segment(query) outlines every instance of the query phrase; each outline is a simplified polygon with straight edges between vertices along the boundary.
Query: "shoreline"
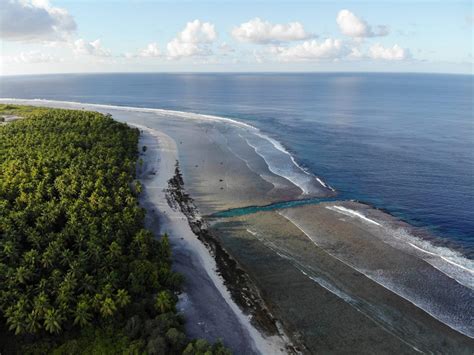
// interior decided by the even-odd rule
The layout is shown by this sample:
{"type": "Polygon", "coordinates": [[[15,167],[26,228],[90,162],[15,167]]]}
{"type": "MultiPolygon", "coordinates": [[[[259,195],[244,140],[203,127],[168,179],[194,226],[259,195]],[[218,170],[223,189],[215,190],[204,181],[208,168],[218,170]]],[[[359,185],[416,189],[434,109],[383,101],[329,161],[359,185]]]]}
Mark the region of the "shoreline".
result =
{"type": "MultiPolygon", "coordinates": [[[[217,292],[233,313],[239,324],[249,335],[240,335],[253,343],[245,345],[254,352],[264,354],[269,353],[286,353],[287,341],[278,335],[263,335],[255,327],[234,301],[232,296],[236,296],[228,288],[220,272],[222,272],[213,257],[189,225],[187,216],[180,210],[173,208],[166,192],[169,178],[173,178],[174,168],[174,163],[177,157],[176,145],[172,139],[161,132],[137,125],[133,125],[142,131],[140,145],[147,145],[147,151],[142,157],[144,161],[144,167],[140,177],[144,187],[144,196],[142,203],[149,208],[153,207],[150,214],[156,214],[159,219],[160,233],[168,233],[173,249],[174,256],[176,249],[185,249],[188,253],[186,257],[191,255],[199,261],[193,265],[202,268],[201,272],[205,272],[216,289],[210,292],[217,292]],[[148,134],[158,141],[157,148],[150,147],[150,140],[148,134]],[[159,199],[152,197],[150,191],[154,189],[156,194],[161,195],[159,199]],[[153,175],[157,171],[150,180],[150,171],[153,175]],[[154,152],[159,154],[153,157],[154,152]]],[[[186,316],[187,308],[184,304],[188,296],[185,290],[178,305],[186,316]]],[[[225,346],[231,337],[235,337],[235,331],[223,338],[225,346]]],[[[216,318],[221,322],[229,314],[222,314],[216,318]]],[[[195,303],[192,307],[209,306],[195,303]]],[[[186,319],[188,323],[197,319],[186,319]]],[[[216,306],[213,311],[221,312],[216,306]]],[[[193,314],[191,318],[200,318],[193,314]]],[[[209,336],[215,339],[220,338],[215,336],[209,336]]],[[[241,349],[231,349],[235,351],[241,349]]]]}
{"type": "Polygon", "coordinates": [[[113,110],[129,112],[146,113],[151,113],[163,118],[174,116],[189,122],[198,121],[222,123],[232,126],[246,129],[257,137],[259,137],[285,156],[287,156],[291,166],[301,175],[296,180],[291,175],[282,175],[273,169],[280,167],[272,167],[262,153],[247,140],[247,144],[253,148],[255,153],[264,159],[269,171],[289,182],[299,190],[300,198],[309,198],[313,196],[326,197],[332,197],[336,195],[337,191],[323,179],[314,173],[310,172],[299,164],[295,158],[283,144],[276,139],[264,133],[257,127],[247,123],[231,118],[207,114],[156,108],[151,108],[102,104],[86,103],[72,101],[68,101],[41,99],[0,98],[0,103],[23,104],[37,106],[84,110],[88,109],[106,113],[108,109],[113,110]],[[306,183],[314,185],[309,187],[314,191],[308,191],[302,184],[306,183]],[[309,179],[309,181],[301,181],[301,179],[309,179]],[[296,182],[300,179],[300,183],[296,182]]]}
{"type": "MultiPolygon", "coordinates": [[[[169,182],[169,186],[167,194],[168,202],[172,205],[176,205],[187,218],[189,224],[193,232],[196,236],[206,247],[216,262],[217,270],[233,299],[238,303],[239,307],[251,316],[251,323],[257,328],[266,334],[266,336],[288,338],[283,333],[279,321],[275,319],[267,308],[260,294],[259,290],[247,274],[230,254],[223,248],[218,239],[213,234],[209,232],[209,227],[207,223],[200,215],[191,198],[185,191],[184,183],[177,163],[175,176],[169,182]]],[[[296,348],[287,343],[287,349],[294,353],[299,352],[296,348]]]]}
{"type": "MultiPolygon", "coordinates": [[[[0,103],[11,104],[19,104],[48,107],[52,107],[81,110],[87,109],[99,111],[105,113],[110,109],[113,110],[143,113],[152,113],[162,117],[169,115],[174,115],[188,121],[198,120],[202,119],[211,121],[222,122],[237,126],[245,127],[254,130],[282,148],[285,153],[289,155],[297,167],[305,173],[313,176],[321,185],[329,190],[330,194],[337,194],[337,190],[333,189],[331,185],[313,173],[308,173],[305,168],[301,167],[288,150],[279,141],[274,138],[262,133],[260,129],[252,125],[237,120],[237,119],[207,114],[192,112],[167,109],[145,107],[129,106],[125,106],[74,101],[54,100],[38,98],[31,99],[9,98],[0,98],[0,103]]],[[[415,220],[396,214],[387,209],[362,200],[357,199],[349,201],[359,202],[369,206],[374,209],[381,211],[412,227],[418,231],[416,236],[433,244],[434,246],[447,248],[459,253],[467,259],[474,260],[474,251],[469,250],[460,243],[443,236],[430,230],[430,225],[417,225],[415,220]]],[[[312,198],[303,194],[302,199],[312,198]]],[[[226,209],[233,209],[236,207],[223,208],[226,209]]],[[[266,203],[257,204],[258,207],[266,203]]],[[[202,214],[207,215],[208,213],[202,214]]]]}

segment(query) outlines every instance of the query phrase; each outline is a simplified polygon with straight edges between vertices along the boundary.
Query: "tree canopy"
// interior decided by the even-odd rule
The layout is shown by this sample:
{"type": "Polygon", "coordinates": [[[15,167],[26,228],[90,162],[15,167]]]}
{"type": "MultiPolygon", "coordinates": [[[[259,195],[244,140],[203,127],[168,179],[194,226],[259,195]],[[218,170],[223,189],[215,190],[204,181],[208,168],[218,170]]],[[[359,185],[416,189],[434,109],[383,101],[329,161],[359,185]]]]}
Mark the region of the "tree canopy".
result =
{"type": "Polygon", "coordinates": [[[138,151],[139,131],[102,114],[93,112],[0,105],[0,112],[15,113],[26,118],[0,126],[0,308],[4,339],[8,338],[8,331],[15,335],[14,341],[7,341],[2,353],[16,352],[31,353],[88,353],[103,349],[99,353],[129,352],[154,354],[187,352],[191,349],[208,349],[210,353],[223,354],[228,352],[221,346],[186,341],[183,331],[183,322],[175,310],[176,296],[182,277],[171,270],[170,250],[167,235],[155,240],[152,233],[144,228],[145,211],[139,206],[137,197],[142,188],[135,178],[138,151]]]}

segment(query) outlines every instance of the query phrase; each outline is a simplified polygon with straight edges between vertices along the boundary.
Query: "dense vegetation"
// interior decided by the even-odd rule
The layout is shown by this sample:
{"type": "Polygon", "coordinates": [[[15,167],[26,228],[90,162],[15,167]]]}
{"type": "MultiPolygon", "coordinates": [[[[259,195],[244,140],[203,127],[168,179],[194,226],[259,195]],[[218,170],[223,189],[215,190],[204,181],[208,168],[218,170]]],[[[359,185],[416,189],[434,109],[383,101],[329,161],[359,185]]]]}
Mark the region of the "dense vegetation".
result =
{"type": "Polygon", "coordinates": [[[143,354],[227,354],[226,350],[218,343],[212,346],[202,340],[188,341],[183,331],[183,321],[175,311],[176,296],[182,277],[171,270],[170,249],[167,237],[156,240],[150,231],[144,229],[144,210],[139,207],[137,197],[142,187],[135,178],[139,131],[101,114],[92,112],[0,105],[0,114],[16,114],[26,118],[0,126],[0,353],[113,354],[124,353],[143,354]]]}

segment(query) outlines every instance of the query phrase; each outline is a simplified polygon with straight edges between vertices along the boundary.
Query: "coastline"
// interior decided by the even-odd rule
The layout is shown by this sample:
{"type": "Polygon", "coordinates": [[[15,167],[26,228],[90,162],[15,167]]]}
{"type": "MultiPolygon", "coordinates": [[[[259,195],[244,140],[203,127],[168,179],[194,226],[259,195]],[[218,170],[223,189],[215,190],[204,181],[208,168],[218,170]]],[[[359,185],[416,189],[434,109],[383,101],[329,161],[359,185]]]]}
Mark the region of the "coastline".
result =
{"type": "MultiPolygon", "coordinates": [[[[380,314],[371,310],[367,313],[363,306],[358,305],[358,301],[354,301],[354,296],[338,289],[334,289],[331,283],[327,283],[316,276],[316,283],[326,291],[332,294],[331,299],[335,296],[356,309],[357,313],[363,315],[354,315],[350,317],[355,317],[352,321],[356,324],[362,325],[362,333],[358,330],[351,328],[352,335],[349,339],[353,336],[359,339],[362,334],[363,334],[369,338],[374,337],[384,339],[385,345],[378,348],[382,351],[391,351],[395,349],[402,353],[406,353],[422,351],[428,351],[436,342],[433,336],[428,339],[423,334],[428,331],[434,333],[443,340],[443,344],[449,349],[455,349],[459,352],[462,353],[471,347],[471,341],[464,338],[427,314],[422,309],[419,304],[413,303],[408,301],[393,288],[386,289],[385,287],[380,288],[378,282],[358,268],[354,269],[362,273],[365,277],[369,276],[367,281],[369,285],[367,286],[370,296],[362,302],[368,304],[373,302],[374,305],[381,302],[386,303],[388,299],[391,307],[395,306],[398,311],[393,314],[394,318],[391,320],[384,320],[385,315],[381,318],[380,314]],[[403,309],[412,315],[410,320],[404,324],[396,313],[403,309]],[[418,338],[414,341],[406,341],[408,334],[406,329],[416,333],[418,338]],[[401,324],[392,327],[391,322],[397,322],[401,324]],[[378,295],[374,300],[373,295],[378,295]],[[382,298],[376,300],[378,296],[382,298]],[[423,325],[418,324],[421,321],[423,325]],[[363,319],[368,319],[368,322],[363,319]]],[[[220,273],[228,276],[224,282],[221,278],[222,285],[226,285],[228,290],[234,299],[239,300],[239,296],[245,301],[245,295],[242,297],[242,292],[238,292],[242,284],[239,284],[238,278],[232,277],[232,272],[235,272],[236,267],[235,262],[231,264],[225,262],[219,262],[219,253],[222,257],[222,249],[221,242],[223,242],[222,236],[228,232],[218,228],[211,227],[211,234],[207,233],[207,228],[202,229],[199,227],[206,224],[199,216],[194,214],[195,206],[187,201],[183,204],[178,203],[181,210],[189,213],[184,213],[194,234],[199,236],[199,239],[206,244],[208,248],[214,251],[213,255],[220,268],[219,269],[220,273]],[[216,239],[214,235],[218,236],[216,239]],[[229,270],[231,275],[229,277],[229,270]]],[[[377,227],[382,225],[378,222],[374,221],[371,216],[375,212],[367,205],[365,212],[369,211],[369,217],[365,216],[364,212],[354,212],[360,210],[361,206],[354,206],[354,203],[349,202],[346,207],[340,206],[321,206],[327,212],[331,213],[338,226],[340,225],[340,221],[346,222],[348,216],[351,223],[351,228],[354,228],[354,217],[358,227],[367,230],[365,225],[377,227]]],[[[324,348],[318,340],[315,344],[307,344],[308,337],[300,334],[301,330],[288,322],[288,314],[278,312],[278,308],[270,308],[270,312],[275,313],[284,325],[285,330],[289,330],[292,335],[291,337],[296,347],[306,352],[310,353],[318,349],[324,348]]],[[[255,272],[255,264],[244,262],[244,271],[240,272],[245,275],[248,271],[252,279],[255,280],[264,293],[263,296],[265,303],[274,305],[275,299],[266,295],[269,289],[272,289],[273,285],[266,285],[255,272]]],[[[237,265],[242,261],[241,257],[242,253],[247,254],[249,248],[242,248],[232,249],[232,243],[223,241],[224,250],[230,250],[231,254],[237,257],[237,265]]],[[[341,274],[336,272],[337,278],[331,281],[347,283],[356,283],[356,280],[348,281],[351,278],[347,278],[341,274]],[[336,281],[338,277],[340,280],[336,281]]],[[[308,205],[300,208],[289,208],[286,213],[296,213],[296,215],[302,215],[298,211],[306,208],[310,210],[317,206],[308,205]]],[[[290,222],[303,232],[308,239],[311,240],[309,236],[299,224],[292,221],[283,215],[285,210],[277,213],[281,216],[283,216],[290,222]]],[[[342,307],[346,316],[352,312],[340,304],[337,306],[333,305],[333,312],[342,307]]],[[[314,282],[315,278],[298,268],[297,269],[307,278],[314,282]]],[[[347,351],[349,348],[356,349],[355,345],[349,341],[350,346],[346,344],[338,345],[342,349],[348,346],[347,351]]],[[[340,343],[337,336],[331,335],[326,341],[332,342],[336,341],[340,343]]],[[[268,235],[275,234],[275,228],[268,227],[268,235]]],[[[267,220],[267,226],[271,226],[275,223],[274,216],[271,221],[267,220]]],[[[299,253],[297,248],[294,253],[285,256],[287,259],[299,253]]],[[[344,328],[338,324],[336,328],[333,326],[334,333],[342,330],[337,328],[344,328]]],[[[371,246],[361,247],[370,254],[371,246]]],[[[256,308],[249,302],[247,310],[256,308]]],[[[319,294],[321,296],[320,292],[313,289],[310,293],[319,294]]],[[[370,343],[366,343],[360,342],[364,347],[370,346],[370,343]]],[[[258,263],[261,263],[261,257],[265,254],[259,254],[258,263]]],[[[285,280],[282,284],[286,289],[288,281],[285,280]]],[[[314,214],[309,217],[314,223],[314,214]]],[[[251,249],[259,250],[255,244],[251,249]]],[[[235,233],[235,226],[232,226],[232,233],[235,233]]],[[[281,259],[282,255],[277,252],[278,257],[281,259]]],[[[379,222],[382,215],[377,216],[379,222]]],[[[240,305],[245,304],[245,302],[239,302],[240,305]]],[[[270,271],[275,274],[275,269],[270,271]]],[[[280,287],[280,292],[285,292],[280,287]]],[[[223,255],[229,255],[225,251],[223,255]]],[[[300,310],[304,315],[304,309],[300,310]]],[[[397,255],[399,252],[392,251],[397,255]]],[[[387,252],[385,247],[383,252],[387,252]]],[[[392,255],[390,250],[388,255],[392,255]]],[[[469,297],[465,302],[469,302],[469,297]]],[[[288,241],[284,242],[287,246],[288,241]]],[[[358,292],[352,290],[349,292],[358,292]]],[[[387,216],[387,220],[391,218],[387,216]]],[[[235,238],[234,234],[231,238],[235,238]]],[[[267,350],[262,353],[269,352],[267,350]]],[[[250,233],[254,236],[256,234],[250,233]]],[[[396,262],[400,264],[403,262],[396,262]]],[[[304,334],[304,327],[302,327],[304,334]]],[[[272,351],[274,353],[275,347],[272,351]]],[[[295,297],[294,294],[291,298],[295,297]]],[[[341,261],[339,258],[335,258],[341,261]]],[[[240,269],[240,266],[236,268],[240,269]]],[[[282,349],[280,344],[280,350],[282,349]]]]}
{"type": "MultiPolygon", "coordinates": [[[[247,128],[258,134],[263,134],[266,140],[272,141],[277,145],[276,149],[282,149],[299,168],[307,173],[305,168],[300,166],[286,148],[281,145],[278,141],[271,137],[262,133],[261,130],[249,124],[230,118],[207,114],[167,109],[108,104],[90,103],[75,101],[54,100],[39,98],[26,99],[9,97],[1,97],[0,103],[11,104],[16,104],[84,110],[93,110],[104,113],[113,113],[114,118],[127,123],[130,119],[127,114],[135,115],[148,114],[156,117],[160,119],[166,119],[171,116],[178,117],[183,120],[191,123],[197,120],[203,120],[211,122],[223,122],[232,126],[247,128]]],[[[393,214],[384,207],[376,206],[361,199],[351,199],[351,201],[360,202],[389,215],[406,224],[417,226],[416,228],[419,233],[415,236],[422,239],[436,247],[444,247],[452,250],[467,259],[472,260],[472,251],[466,250],[464,246],[452,241],[437,234],[432,234],[428,226],[421,226],[416,223],[416,220],[412,221],[398,214],[393,214]]],[[[205,211],[201,208],[202,215],[210,215],[214,212],[222,212],[222,210],[232,209],[252,205],[252,203],[240,205],[219,206],[219,211],[205,211]]],[[[316,175],[313,175],[320,185],[327,188],[327,193],[331,196],[335,196],[336,192],[328,182],[323,180],[316,175]]],[[[254,205],[258,206],[275,203],[281,200],[271,200],[264,201],[255,201],[254,205]]],[[[311,196],[295,197],[294,192],[292,195],[282,199],[290,201],[294,198],[308,199],[313,197],[311,196]]],[[[131,117],[131,121],[136,120],[131,117]]]]}
{"type": "MultiPolygon", "coordinates": [[[[401,250],[380,239],[386,233],[375,229],[394,218],[370,207],[339,201],[339,205],[347,210],[334,209],[334,204],[318,207],[310,205],[278,211],[212,220],[210,228],[212,233],[257,285],[271,312],[285,325],[285,329],[295,342],[308,345],[309,351],[359,350],[373,346],[374,351],[397,351],[401,353],[434,350],[437,346],[447,352],[469,353],[474,347],[472,340],[451,329],[428,314],[424,305],[411,304],[397,293],[397,288],[387,289],[367,276],[367,271],[380,270],[383,277],[384,268],[378,268],[377,264],[385,258],[401,269],[391,271],[394,280],[398,282],[405,273],[411,273],[414,278],[410,283],[416,290],[418,266],[427,272],[420,276],[429,278],[436,287],[436,281],[443,280],[443,289],[449,290],[457,281],[441,275],[439,270],[411,250],[401,250]],[[359,254],[364,255],[371,264],[353,268],[353,262],[359,254]],[[365,286],[362,293],[357,288],[362,282],[365,286]],[[408,314],[408,324],[403,318],[408,314]],[[312,239],[323,235],[324,239],[312,239]],[[383,319],[388,313],[389,321],[383,319]],[[386,326],[395,325],[395,329],[386,326]]],[[[221,131],[212,131],[213,125],[197,125],[188,121],[182,124],[177,121],[155,123],[149,116],[136,118],[127,111],[117,114],[121,121],[162,126],[169,136],[174,135],[175,146],[163,149],[166,157],[170,151],[182,162],[186,189],[195,200],[197,208],[210,214],[224,209],[267,204],[281,200],[303,199],[294,186],[288,185],[278,188],[270,182],[282,183],[259,158],[250,155],[251,151],[239,142],[232,145],[233,151],[226,150],[226,145],[232,144],[221,131]],[[230,175],[221,175],[223,170],[230,170],[230,175]],[[204,161],[199,155],[207,156],[204,161]]],[[[157,206],[166,209],[166,196],[159,193],[155,178],[159,178],[161,189],[167,182],[163,176],[153,175],[153,168],[143,181],[151,180],[148,191],[145,185],[145,195],[149,192],[156,197],[157,206]]],[[[190,229],[186,216],[167,211],[160,216],[166,227],[174,218],[177,235],[190,229]]],[[[187,234],[193,242],[191,253],[204,249],[208,256],[198,261],[210,263],[205,271],[216,269],[205,248],[197,239],[187,234]]],[[[164,168],[172,176],[175,160],[170,158],[164,168]]],[[[443,296],[442,301],[450,302],[457,303],[457,298],[450,299],[443,296]]],[[[408,246],[406,240],[399,240],[402,249],[408,246]]],[[[185,296],[181,303],[184,308],[188,301],[185,296]]],[[[436,290],[429,286],[427,295],[436,290]]],[[[217,282],[224,283],[217,274],[217,282]]],[[[441,256],[431,256],[438,261],[441,256]]]]}
{"type": "MultiPolygon", "coordinates": [[[[223,339],[225,345],[235,351],[269,354],[286,353],[287,340],[278,335],[265,335],[256,329],[248,317],[241,310],[233,300],[232,296],[219,272],[213,257],[200,241],[188,223],[188,218],[179,208],[173,207],[167,195],[168,182],[174,175],[175,163],[177,159],[177,150],[175,142],[166,134],[140,126],[134,125],[142,131],[140,145],[147,145],[147,151],[140,156],[144,161],[139,175],[144,187],[142,201],[152,219],[154,213],[159,220],[158,224],[160,233],[168,233],[173,250],[173,264],[178,265],[176,271],[183,272],[187,279],[197,277],[202,281],[197,285],[185,281],[185,291],[180,297],[178,307],[185,317],[188,329],[192,328],[190,332],[192,336],[213,339],[223,339]],[[199,328],[188,325],[193,322],[199,324],[199,328]],[[216,303],[210,304],[211,298],[216,303]],[[192,267],[189,267],[188,263],[192,263],[192,267]],[[200,292],[201,296],[195,294],[200,292]],[[202,307],[200,311],[195,310],[202,307]]],[[[154,223],[149,220],[149,224],[154,223]]]]}

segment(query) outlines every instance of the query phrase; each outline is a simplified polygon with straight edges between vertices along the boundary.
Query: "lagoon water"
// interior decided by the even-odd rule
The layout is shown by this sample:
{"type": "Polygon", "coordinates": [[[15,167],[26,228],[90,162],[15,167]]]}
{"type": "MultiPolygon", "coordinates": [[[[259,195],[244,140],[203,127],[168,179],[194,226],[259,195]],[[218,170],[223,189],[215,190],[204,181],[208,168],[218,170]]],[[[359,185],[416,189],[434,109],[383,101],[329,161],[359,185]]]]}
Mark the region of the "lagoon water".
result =
{"type": "Polygon", "coordinates": [[[474,155],[473,76],[451,75],[330,73],[332,74],[88,74],[2,77],[0,81],[0,98],[44,99],[124,106],[166,109],[215,115],[230,118],[251,124],[279,142],[293,155],[297,163],[323,180],[339,192],[339,199],[354,199],[369,203],[413,224],[427,229],[463,251],[470,258],[474,258],[474,155]]]}

